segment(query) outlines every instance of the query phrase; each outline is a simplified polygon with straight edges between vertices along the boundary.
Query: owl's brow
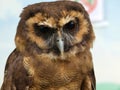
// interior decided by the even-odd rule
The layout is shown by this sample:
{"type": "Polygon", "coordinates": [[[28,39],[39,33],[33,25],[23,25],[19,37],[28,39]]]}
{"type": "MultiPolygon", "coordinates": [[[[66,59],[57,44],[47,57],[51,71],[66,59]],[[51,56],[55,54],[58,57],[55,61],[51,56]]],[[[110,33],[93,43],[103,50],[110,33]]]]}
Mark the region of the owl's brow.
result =
{"type": "Polygon", "coordinates": [[[64,26],[66,24],[71,21],[74,21],[76,17],[73,17],[68,15],[68,16],[61,18],[59,21],[60,26],[64,26]]]}
{"type": "Polygon", "coordinates": [[[52,24],[45,21],[41,22],[38,23],[39,26],[42,25],[48,26],[52,28],[55,28],[52,24]]]}

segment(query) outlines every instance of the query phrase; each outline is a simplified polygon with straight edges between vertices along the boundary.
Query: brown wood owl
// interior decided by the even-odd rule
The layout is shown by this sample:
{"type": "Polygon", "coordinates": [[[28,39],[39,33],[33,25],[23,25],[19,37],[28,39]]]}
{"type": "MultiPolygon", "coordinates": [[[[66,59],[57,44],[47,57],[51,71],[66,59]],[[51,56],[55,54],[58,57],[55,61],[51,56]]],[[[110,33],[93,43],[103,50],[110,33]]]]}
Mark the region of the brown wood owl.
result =
{"type": "Polygon", "coordinates": [[[80,3],[69,1],[58,1],[54,2],[46,2],[34,4],[29,6],[25,8],[21,15],[21,19],[18,26],[16,35],[15,39],[16,47],[9,57],[5,68],[5,73],[3,85],[2,84],[1,90],[96,90],[95,79],[91,54],[90,49],[92,46],[95,37],[94,34],[92,26],[88,14],[80,3]]]}

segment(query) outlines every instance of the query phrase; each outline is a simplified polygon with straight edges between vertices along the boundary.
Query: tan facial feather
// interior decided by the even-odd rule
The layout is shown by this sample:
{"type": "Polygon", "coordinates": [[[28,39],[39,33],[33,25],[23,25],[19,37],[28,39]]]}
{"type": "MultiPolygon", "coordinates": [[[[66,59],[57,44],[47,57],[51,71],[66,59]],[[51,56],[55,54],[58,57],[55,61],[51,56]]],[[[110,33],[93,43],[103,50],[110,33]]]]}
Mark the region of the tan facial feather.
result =
{"type": "Polygon", "coordinates": [[[59,26],[61,26],[61,27],[67,23],[72,20],[74,20],[74,17],[72,17],[68,15],[69,16],[61,18],[59,22],[59,26]]]}
{"type": "Polygon", "coordinates": [[[52,17],[48,18],[47,18],[40,13],[37,14],[33,17],[32,17],[26,21],[26,25],[28,26],[29,34],[28,32],[28,37],[29,37],[31,41],[35,42],[38,46],[44,49],[47,49],[46,43],[45,40],[44,40],[41,38],[37,36],[36,35],[34,31],[33,24],[38,23],[38,25],[45,25],[51,27],[56,27],[55,21],[52,17]]]}
{"type": "Polygon", "coordinates": [[[82,13],[74,11],[66,12],[66,14],[64,10],[63,12],[63,17],[60,19],[59,24],[61,26],[63,26],[70,21],[75,19],[76,18],[80,19],[79,20],[79,26],[80,26],[79,30],[76,35],[75,37],[77,41],[78,42],[82,41],[83,35],[88,33],[88,25],[89,27],[88,21],[87,21],[82,13]]]}
{"type": "Polygon", "coordinates": [[[47,49],[47,46],[45,40],[44,40],[41,38],[35,35],[35,33],[30,32],[29,31],[28,36],[32,42],[35,42],[39,47],[43,49],[47,49]]]}
{"type": "Polygon", "coordinates": [[[54,23],[56,23],[54,19],[51,17],[42,22],[39,22],[38,25],[44,25],[54,28],[56,28],[56,24],[54,23]]]}
{"type": "Polygon", "coordinates": [[[84,35],[88,33],[88,28],[89,24],[88,24],[87,20],[86,20],[83,18],[81,18],[81,21],[79,31],[76,35],[76,37],[75,35],[76,39],[80,42],[81,40],[82,42],[83,36],[84,35]]]}
{"type": "MultiPolygon", "coordinates": [[[[34,31],[33,25],[35,22],[30,23],[32,24],[28,24],[28,28],[29,32],[27,34],[31,41],[36,43],[39,47],[44,48],[46,48],[47,47],[44,40],[41,38],[37,36],[36,35],[34,31]]],[[[33,21],[34,21],[34,19],[30,19],[33,21]]]]}
{"type": "Polygon", "coordinates": [[[27,26],[32,25],[35,23],[38,23],[38,25],[45,25],[51,27],[55,27],[56,26],[54,18],[50,17],[48,18],[41,14],[42,13],[38,13],[33,17],[32,17],[26,21],[26,25],[29,25],[27,26]]]}

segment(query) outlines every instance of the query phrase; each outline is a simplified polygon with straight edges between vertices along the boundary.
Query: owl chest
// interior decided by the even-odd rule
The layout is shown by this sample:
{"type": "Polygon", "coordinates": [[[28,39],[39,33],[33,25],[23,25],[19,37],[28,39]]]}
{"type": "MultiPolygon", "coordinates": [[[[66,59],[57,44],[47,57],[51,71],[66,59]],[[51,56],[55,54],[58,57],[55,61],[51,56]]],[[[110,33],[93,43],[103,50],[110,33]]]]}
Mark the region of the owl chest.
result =
{"type": "Polygon", "coordinates": [[[39,84],[37,85],[46,86],[50,86],[48,87],[54,86],[56,87],[63,86],[72,82],[76,82],[76,81],[80,82],[80,78],[82,77],[80,71],[79,65],[76,65],[72,63],[61,63],[57,64],[52,64],[46,65],[46,64],[42,66],[39,67],[39,71],[37,68],[38,71],[36,71],[34,78],[35,81],[34,82],[39,84]]]}

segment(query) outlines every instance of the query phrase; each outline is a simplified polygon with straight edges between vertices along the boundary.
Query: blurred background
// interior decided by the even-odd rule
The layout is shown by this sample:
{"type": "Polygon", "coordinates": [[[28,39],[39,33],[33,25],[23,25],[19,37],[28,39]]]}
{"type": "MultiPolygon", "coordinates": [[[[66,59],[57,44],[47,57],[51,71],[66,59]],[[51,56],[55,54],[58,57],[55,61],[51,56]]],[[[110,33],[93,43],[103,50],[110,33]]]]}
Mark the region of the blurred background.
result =
{"type": "MultiPolygon", "coordinates": [[[[96,77],[97,83],[97,90],[120,90],[120,45],[120,0],[74,0],[82,3],[88,12],[90,16],[94,29],[96,37],[93,48],[91,50],[93,55],[93,59],[96,77]]],[[[10,53],[14,50],[15,46],[14,39],[16,31],[17,26],[20,19],[19,16],[22,11],[24,7],[30,4],[41,2],[52,1],[54,0],[0,0],[0,71],[0,88],[1,86],[3,81],[4,71],[5,64],[8,57],[10,53]]]]}

